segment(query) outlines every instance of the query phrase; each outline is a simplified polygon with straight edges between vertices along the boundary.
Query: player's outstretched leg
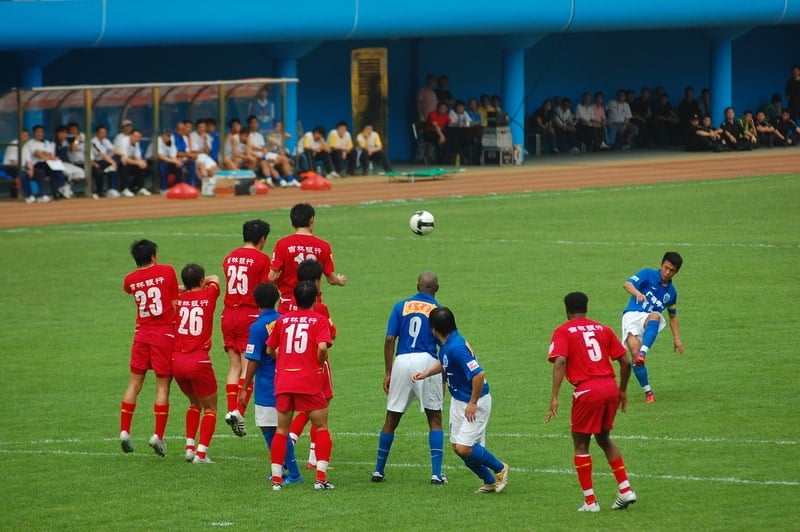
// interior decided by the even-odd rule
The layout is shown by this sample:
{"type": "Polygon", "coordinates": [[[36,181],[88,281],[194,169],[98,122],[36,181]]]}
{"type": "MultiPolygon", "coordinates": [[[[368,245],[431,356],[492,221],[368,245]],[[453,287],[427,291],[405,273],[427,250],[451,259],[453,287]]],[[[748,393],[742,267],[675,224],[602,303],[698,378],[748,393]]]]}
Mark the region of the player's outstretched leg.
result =
{"type": "Polygon", "coordinates": [[[650,319],[646,324],[642,337],[641,346],[638,353],[634,356],[634,365],[644,365],[646,356],[650,348],[651,348],[655,341],[659,332],[660,322],[660,318],[655,319],[650,319]]]}
{"type": "Polygon", "coordinates": [[[448,483],[447,476],[442,473],[443,452],[444,438],[443,432],[440,428],[439,430],[431,430],[429,433],[429,443],[431,459],[431,468],[432,472],[431,481],[431,485],[443,485],[448,483]]]}
{"type": "Polygon", "coordinates": [[[495,491],[499,493],[503,491],[507,485],[509,470],[509,466],[498,459],[486,448],[479,444],[476,444],[472,447],[471,458],[477,461],[482,465],[494,472],[493,479],[495,486],[495,491]]]}
{"type": "Polygon", "coordinates": [[[376,464],[371,480],[373,482],[383,482],[385,478],[385,468],[392,445],[394,437],[394,433],[387,433],[382,431],[379,436],[376,464]]]}

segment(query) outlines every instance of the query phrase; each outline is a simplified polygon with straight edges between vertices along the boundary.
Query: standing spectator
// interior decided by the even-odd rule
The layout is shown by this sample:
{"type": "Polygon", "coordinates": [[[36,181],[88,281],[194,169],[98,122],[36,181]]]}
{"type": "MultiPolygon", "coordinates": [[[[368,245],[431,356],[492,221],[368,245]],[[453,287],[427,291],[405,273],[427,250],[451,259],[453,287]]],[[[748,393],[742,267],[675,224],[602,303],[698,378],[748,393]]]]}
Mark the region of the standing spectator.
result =
{"type": "Polygon", "coordinates": [[[325,139],[325,127],[321,125],[317,125],[313,130],[304,134],[303,139],[303,152],[308,159],[309,168],[314,168],[318,162],[322,164],[325,176],[329,178],[340,178],[339,174],[333,170],[333,163],[331,157],[331,148],[325,139]]]}
{"type": "Polygon", "coordinates": [[[222,262],[222,266],[226,281],[226,287],[221,318],[221,325],[225,352],[228,356],[229,364],[225,387],[227,406],[225,421],[232,429],[236,436],[243,437],[246,433],[244,410],[249,402],[252,387],[244,388],[246,393],[243,404],[237,403],[237,398],[244,385],[245,366],[243,359],[248,341],[251,325],[258,316],[258,307],[253,298],[253,290],[260,284],[267,281],[269,275],[271,263],[270,257],[262,252],[270,231],[270,225],[265,221],[257,219],[244,222],[242,229],[243,245],[232,250],[222,262]]]}
{"type": "Polygon", "coordinates": [[[116,198],[120,197],[119,191],[111,187],[117,171],[117,163],[114,157],[115,153],[113,145],[108,138],[108,130],[106,126],[100,125],[95,128],[95,136],[91,139],[92,149],[92,162],[93,196],[94,200],[105,195],[110,198],[116,198]],[[104,192],[105,188],[104,181],[107,174],[110,178],[107,192],[104,192]]]}
{"type": "Polygon", "coordinates": [[[372,123],[365,123],[361,131],[357,136],[356,141],[360,150],[359,159],[359,165],[362,171],[362,175],[367,175],[370,162],[377,162],[383,168],[384,172],[389,172],[392,170],[383,148],[380,136],[374,129],[372,123]]]}
{"type": "Polygon", "coordinates": [[[429,317],[430,325],[434,336],[442,345],[439,352],[439,358],[426,370],[412,375],[412,383],[437,375],[447,373],[447,385],[451,395],[449,416],[450,422],[450,440],[453,450],[464,462],[483,482],[477,489],[476,493],[499,493],[506,488],[509,472],[509,466],[495,457],[485,446],[486,429],[491,412],[492,400],[485,377],[485,372],[477,360],[470,345],[460,334],[457,328],[454,315],[448,307],[439,307],[430,311],[429,317]]]}
{"type": "Polygon", "coordinates": [[[775,125],[776,129],[785,139],[784,144],[786,146],[792,146],[800,143],[800,128],[795,121],[791,119],[789,109],[782,109],[781,116],[775,125]]]}
{"type": "Polygon", "coordinates": [[[627,409],[626,391],[631,369],[630,360],[623,346],[611,328],[586,317],[588,309],[588,297],[579,291],[565,295],[564,301],[568,321],[554,330],[550,344],[548,359],[553,365],[553,377],[550,404],[544,420],[548,422],[553,418],[558,418],[559,392],[564,376],[574,387],[571,415],[571,428],[574,450],[574,462],[580,486],[584,495],[584,504],[579,508],[578,512],[600,512],[600,507],[593,490],[592,459],[589,450],[592,434],[603,451],[618,484],[618,495],[611,509],[624,509],[636,502],[637,498],[630,485],[620,449],[610,436],[618,407],[624,413],[627,409]],[[618,386],[611,360],[616,360],[620,366],[620,381],[618,386]]]}
{"type": "Polygon", "coordinates": [[[449,78],[445,75],[440,75],[438,79],[438,86],[436,90],[437,103],[444,103],[450,108],[454,106],[455,101],[454,97],[452,93],[448,88],[449,84],[449,78]]]}
{"type": "Polygon", "coordinates": [[[540,136],[542,140],[542,151],[546,153],[559,153],[556,140],[556,131],[554,125],[554,115],[552,99],[545,99],[542,104],[531,116],[528,123],[529,132],[540,136]]]}
{"type": "Polygon", "coordinates": [[[436,146],[438,164],[443,164],[447,162],[449,157],[449,149],[448,140],[445,134],[445,130],[451,123],[447,105],[443,103],[439,103],[436,110],[428,115],[423,134],[424,140],[436,146]]]}
{"type": "Polygon", "coordinates": [[[561,99],[560,103],[554,110],[553,125],[556,136],[556,146],[561,150],[568,151],[571,153],[577,153],[580,151],[576,128],[576,119],[571,109],[571,99],[566,97],[561,99]]]}
{"type": "Polygon", "coordinates": [[[440,305],[435,297],[439,288],[437,275],[432,272],[424,272],[419,275],[417,283],[417,294],[395,303],[389,317],[384,345],[385,374],[383,380],[383,390],[387,397],[386,418],[379,437],[376,466],[371,478],[371,482],[383,482],[385,478],[385,467],[399,422],[415,396],[419,400],[420,409],[424,409],[429,428],[429,442],[431,461],[431,484],[442,485],[448,481],[442,470],[444,436],[442,425],[443,388],[441,372],[423,380],[412,382],[412,376],[428,369],[437,359],[438,340],[434,337],[429,325],[429,313],[440,305]]]}
{"type": "Polygon", "coordinates": [[[681,339],[677,314],[677,292],[671,280],[681,268],[683,260],[678,252],[666,252],[663,257],[659,269],[644,269],[629,277],[623,285],[624,290],[631,296],[627,305],[623,310],[622,325],[622,338],[633,358],[634,373],[645,394],[645,400],[649,403],[655,402],[655,396],[651,388],[645,366],[646,358],[660,331],[666,327],[666,321],[662,315],[665,310],[668,314],[673,338],[674,350],[684,355],[684,347],[681,339]]]}
{"type": "Polygon", "coordinates": [[[691,86],[686,86],[684,90],[684,97],[678,105],[677,112],[680,122],[680,126],[683,128],[689,124],[691,117],[697,115],[699,116],[701,112],[699,102],[694,97],[694,88],[691,86]]]}
{"type": "Polygon", "coordinates": [[[283,485],[283,466],[286,456],[289,431],[294,411],[306,412],[312,424],[316,429],[316,453],[317,457],[315,490],[332,490],[335,486],[328,481],[327,472],[333,444],[328,428],[328,404],[324,394],[319,376],[333,342],[330,333],[329,320],[312,310],[317,296],[317,289],[311,281],[303,281],[294,288],[293,293],[298,309],[278,318],[267,342],[267,354],[276,358],[275,384],[276,406],[278,414],[278,422],[271,450],[272,490],[281,490],[283,485]]]}
{"type": "Polygon", "coordinates": [[[144,239],[133,242],[130,251],[138,268],[126,276],[123,283],[123,290],[133,296],[137,310],[136,325],[130,359],[130,378],[120,406],[120,442],[123,452],[129,453],[134,451],[130,436],[132,420],[138,395],[142,388],[147,371],[153,370],[156,381],[156,393],[154,406],[155,428],[149,444],[158,456],[166,456],[164,436],[169,410],[169,390],[172,377],[172,359],[176,321],[176,308],[178,297],[178,280],[173,266],[157,264],[157,245],[152,241],[144,239]]]}
{"type": "Polygon", "coordinates": [[[702,88],[700,98],[697,104],[698,108],[698,114],[701,116],[710,116],[711,112],[711,96],[710,89],[706,88],[702,88]]]}
{"type": "Polygon", "coordinates": [[[152,161],[154,168],[157,166],[160,179],[160,190],[162,194],[165,194],[168,188],[175,184],[181,173],[184,160],[178,157],[178,151],[173,140],[172,130],[168,129],[164,129],[161,133],[160,138],[150,143],[145,156],[147,160],[152,161]],[[157,143],[157,154],[154,158],[153,152],[157,143]]]}
{"type": "Polygon", "coordinates": [[[334,173],[341,176],[348,175],[354,175],[356,171],[356,153],[351,135],[347,129],[347,123],[343,121],[337,122],[336,129],[330,131],[328,138],[328,144],[331,149],[331,155],[334,167],[334,173]]]}
{"type": "Polygon", "coordinates": [[[426,77],[425,86],[419,89],[417,96],[417,108],[419,115],[419,119],[422,123],[426,120],[430,113],[436,109],[438,101],[437,95],[433,85],[436,83],[436,77],[432,74],[428,74],[426,77]]]}
{"type": "Polygon", "coordinates": [[[198,464],[213,463],[206,454],[215,431],[217,415],[217,381],[209,353],[211,346],[214,313],[220,293],[219,278],[215,275],[205,277],[205,270],[199,264],[186,264],[181,273],[184,290],[179,296],[177,304],[178,322],[172,359],[172,369],[175,380],[190,402],[185,418],[186,440],[184,458],[188,461],[198,464]],[[199,442],[195,441],[199,427],[199,442]]]}
{"type": "Polygon", "coordinates": [[[638,131],[635,125],[631,122],[632,114],[630,107],[625,97],[625,91],[621,89],[616,92],[615,99],[610,102],[606,108],[608,120],[608,132],[609,142],[614,148],[625,149],[629,149],[638,131]]]}
{"type": "Polygon", "coordinates": [[[248,116],[255,116],[257,120],[257,129],[262,135],[266,136],[273,128],[276,116],[275,103],[269,100],[269,87],[265,84],[258,92],[255,98],[250,104],[247,113],[248,116]]]}
{"type": "Polygon", "coordinates": [[[796,64],[792,66],[791,72],[791,76],[786,83],[785,89],[787,105],[790,112],[790,118],[793,120],[800,120],[800,65],[796,64]]]}
{"type": "Polygon", "coordinates": [[[592,108],[592,95],[588,92],[583,93],[581,103],[577,105],[575,114],[577,119],[576,131],[581,142],[589,152],[594,152],[600,149],[601,144],[604,144],[602,126],[598,120],[592,108]]]}

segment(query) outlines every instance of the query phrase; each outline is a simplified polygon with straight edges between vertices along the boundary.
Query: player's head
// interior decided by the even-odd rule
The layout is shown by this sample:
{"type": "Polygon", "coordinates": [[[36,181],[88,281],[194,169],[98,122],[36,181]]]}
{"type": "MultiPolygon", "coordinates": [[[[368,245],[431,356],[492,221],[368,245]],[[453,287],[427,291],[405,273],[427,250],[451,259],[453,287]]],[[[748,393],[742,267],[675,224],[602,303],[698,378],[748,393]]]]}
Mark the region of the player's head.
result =
{"type": "Polygon", "coordinates": [[[315,209],[310,203],[298,203],[291,208],[290,215],[291,222],[294,228],[310,228],[315,215],[315,209]]]}
{"type": "Polygon", "coordinates": [[[451,310],[447,307],[439,307],[431,310],[429,317],[429,324],[434,333],[435,333],[442,337],[446,337],[451,333],[457,329],[455,318],[451,310]]]}
{"type": "Polygon", "coordinates": [[[589,299],[587,295],[581,292],[571,292],[564,297],[565,310],[568,316],[572,316],[581,314],[585,315],[588,311],[588,301],[589,299]]]}
{"type": "Polygon", "coordinates": [[[137,266],[144,266],[149,264],[155,260],[157,253],[157,244],[147,239],[141,239],[133,242],[131,246],[131,254],[135,261],[137,266]]]}
{"type": "Polygon", "coordinates": [[[205,276],[205,271],[203,267],[198,264],[190,263],[182,268],[181,275],[182,282],[186,290],[191,290],[200,287],[205,276]]]}
{"type": "Polygon", "coordinates": [[[433,272],[429,271],[421,272],[418,278],[417,288],[419,292],[427,293],[431,295],[435,295],[439,289],[438,276],[433,272]]]}
{"type": "Polygon", "coordinates": [[[268,283],[261,283],[254,288],[253,296],[256,303],[260,309],[274,308],[279,298],[279,293],[277,288],[274,284],[268,283]]]}
{"type": "Polygon", "coordinates": [[[295,287],[293,292],[297,306],[302,309],[309,309],[315,304],[318,293],[318,290],[315,284],[311,281],[302,281],[295,287]]]}
{"type": "Polygon", "coordinates": [[[681,256],[678,252],[666,252],[663,257],[661,261],[663,265],[666,261],[670,263],[675,267],[675,272],[679,271],[682,265],[683,260],[681,256]]]}
{"type": "Polygon", "coordinates": [[[321,263],[314,259],[305,259],[298,265],[296,273],[298,282],[307,281],[314,282],[318,287],[323,273],[323,267],[321,263]]]}
{"type": "Polygon", "coordinates": [[[259,219],[253,220],[246,221],[243,225],[243,241],[246,243],[250,243],[256,246],[265,241],[270,232],[270,225],[262,220],[259,219]]]}

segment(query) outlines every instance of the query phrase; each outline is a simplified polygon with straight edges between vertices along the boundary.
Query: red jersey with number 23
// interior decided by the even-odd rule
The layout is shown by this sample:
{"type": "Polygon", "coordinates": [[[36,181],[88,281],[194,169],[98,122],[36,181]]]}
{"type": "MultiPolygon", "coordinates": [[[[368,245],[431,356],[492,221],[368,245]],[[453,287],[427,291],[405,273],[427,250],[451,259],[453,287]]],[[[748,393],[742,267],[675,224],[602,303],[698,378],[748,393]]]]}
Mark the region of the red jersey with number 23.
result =
{"type": "Polygon", "coordinates": [[[123,290],[133,296],[137,307],[137,328],[144,326],[161,326],[174,324],[176,316],[174,304],[178,297],[178,285],[176,273],[172,266],[156,264],[151,266],[135,270],[127,275],[123,282],[123,290]]]}
{"type": "Polygon", "coordinates": [[[226,281],[226,287],[224,301],[224,306],[229,308],[240,307],[258,308],[253,298],[253,291],[258,284],[268,282],[268,277],[271,266],[270,257],[258,249],[246,247],[241,247],[233,250],[224,260],[222,265],[226,281]]]}
{"type": "Polygon", "coordinates": [[[177,332],[174,347],[175,352],[189,353],[196,352],[206,352],[210,351],[213,329],[213,319],[217,301],[220,294],[220,288],[217,283],[211,282],[204,289],[187,291],[180,295],[178,301],[178,319],[177,332]]]}
{"type": "Polygon", "coordinates": [[[316,394],[322,391],[322,378],[323,365],[318,358],[318,345],[324,342],[331,346],[332,342],[328,318],[309,309],[301,309],[281,316],[275,323],[275,327],[268,337],[267,346],[277,351],[275,380],[275,395],[291,393],[300,394],[316,394]]]}
{"type": "Polygon", "coordinates": [[[305,259],[314,259],[321,263],[323,270],[323,275],[326,276],[334,272],[334,265],[331,247],[327,241],[310,234],[296,233],[279,239],[274,246],[271,269],[282,271],[275,283],[283,298],[293,297],[293,290],[298,283],[296,271],[299,264],[305,259]]]}
{"type": "Polygon", "coordinates": [[[610,360],[615,360],[626,354],[626,349],[611,328],[585,317],[573,319],[556,328],[552,336],[549,351],[548,359],[552,364],[558,356],[566,357],[566,378],[573,386],[590,379],[601,377],[608,377],[615,378],[615,372],[610,360]]]}

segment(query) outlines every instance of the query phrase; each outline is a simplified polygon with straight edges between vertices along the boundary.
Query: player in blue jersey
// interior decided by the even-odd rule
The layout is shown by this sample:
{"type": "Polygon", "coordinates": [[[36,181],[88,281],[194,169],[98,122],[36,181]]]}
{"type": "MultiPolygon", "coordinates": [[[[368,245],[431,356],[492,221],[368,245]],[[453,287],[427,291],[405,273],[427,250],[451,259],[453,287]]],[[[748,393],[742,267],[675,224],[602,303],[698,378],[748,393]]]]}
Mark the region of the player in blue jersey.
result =
{"type": "MultiPolygon", "coordinates": [[[[280,294],[274,284],[262,283],[254,289],[253,296],[259,308],[258,318],[250,327],[249,337],[244,355],[247,362],[244,384],[240,389],[238,400],[240,403],[246,401],[248,385],[254,381],[255,422],[261,430],[269,452],[277,425],[277,414],[274,383],[276,367],[275,359],[266,354],[266,342],[280,315],[274,310],[280,294]]],[[[302,480],[296,461],[293,442],[288,441],[285,462],[289,474],[283,481],[289,483],[301,482],[302,480]]]]}
{"type": "Polygon", "coordinates": [[[623,309],[622,326],[622,338],[633,359],[633,371],[645,394],[645,401],[650,403],[655,401],[655,396],[651,388],[645,364],[648,352],[656,340],[658,333],[667,326],[662,312],[667,311],[673,338],[674,350],[684,355],[684,348],[680,335],[676,306],[677,300],[677,292],[671,280],[680,270],[683,260],[678,252],[666,252],[663,258],[659,269],[644,269],[628,278],[623,287],[631,296],[627,306],[623,309]]]}
{"type": "Polygon", "coordinates": [[[450,440],[454,451],[464,462],[483,482],[475,493],[490,493],[503,491],[507,485],[509,470],[509,466],[495,457],[489,450],[484,447],[486,429],[491,411],[492,400],[485,377],[485,372],[478,362],[469,344],[459,333],[453,313],[446,307],[440,307],[430,311],[429,322],[434,336],[442,343],[437,360],[427,370],[412,375],[412,381],[416,382],[446,372],[447,385],[451,395],[450,415],[450,440]]]}
{"type": "Polygon", "coordinates": [[[439,343],[433,335],[428,320],[429,313],[440,305],[434,297],[439,288],[437,275],[432,272],[422,272],[418,278],[416,295],[400,301],[394,305],[388,321],[384,347],[385,374],[382,386],[388,397],[385,423],[379,437],[376,466],[371,478],[372,482],[382,482],[385,478],[385,467],[393,441],[395,431],[403,415],[416,395],[420,403],[420,409],[425,411],[429,426],[429,442],[431,458],[431,484],[443,485],[448,481],[442,471],[444,436],[442,428],[443,387],[441,373],[423,382],[412,383],[411,375],[425,370],[435,361],[439,343]]]}

